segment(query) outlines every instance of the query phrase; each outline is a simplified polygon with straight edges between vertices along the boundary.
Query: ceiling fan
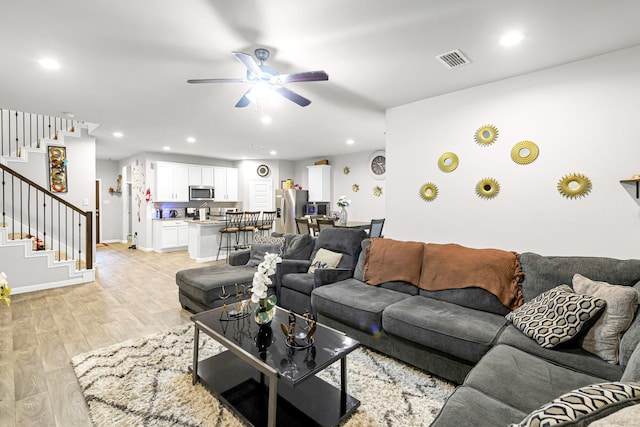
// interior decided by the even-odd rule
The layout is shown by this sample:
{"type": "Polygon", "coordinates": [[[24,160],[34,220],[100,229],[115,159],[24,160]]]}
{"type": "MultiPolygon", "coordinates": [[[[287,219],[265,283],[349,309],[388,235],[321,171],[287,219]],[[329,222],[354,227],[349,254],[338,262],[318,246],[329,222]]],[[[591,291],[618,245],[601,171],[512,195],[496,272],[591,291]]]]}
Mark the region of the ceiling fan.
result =
{"type": "Polygon", "coordinates": [[[259,60],[259,64],[255,61],[251,55],[240,52],[231,52],[246,68],[247,78],[194,79],[187,80],[187,83],[255,83],[252,87],[245,92],[235,106],[239,108],[246,107],[256,98],[257,92],[266,89],[270,89],[287,99],[303,107],[309,105],[311,101],[283,86],[286,83],[317,81],[324,81],[328,80],[328,74],[324,71],[317,71],[303,72],[288,74],[280,74],[274,69],[264,64],[270,54],[269,50],[262,48],[255,49],[255,56],[259,60]]]}

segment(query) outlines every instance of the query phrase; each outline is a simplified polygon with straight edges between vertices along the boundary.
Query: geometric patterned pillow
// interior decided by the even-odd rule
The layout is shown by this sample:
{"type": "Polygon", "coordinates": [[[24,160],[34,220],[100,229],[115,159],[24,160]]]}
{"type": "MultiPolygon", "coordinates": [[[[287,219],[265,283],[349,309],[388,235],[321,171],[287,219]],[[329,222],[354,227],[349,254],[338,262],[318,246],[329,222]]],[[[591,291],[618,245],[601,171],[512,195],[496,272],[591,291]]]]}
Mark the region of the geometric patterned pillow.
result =
{"type": "Polygon", "coordinates": [[[510,427],[555,426],[586,426],[596,420],[607,416],[623,408],[640,402],[640,383],[632,383],[612,382],[591,385],[569,392],[544,405],[531,413],[519,424],[511,424],[510,427]]]}
{"type": "Polygon", "coordinates": [[[577,294],[567,285],[561,285],[539,295],[510,313],[505,317],[510,321],[521,331],[545,348],[552,348],[571,339],[579,333],[586,322],[600,312],[607,305],[604,300],[588,295],[577,294]]]}
{"type": "Polygon", "coordinates": [[[285,238],[283,237],[277,237],[269,236],[257,235],[253,237],[253,242],[257,244],[273,244],[277,243],[284,244],[285,238]]]}

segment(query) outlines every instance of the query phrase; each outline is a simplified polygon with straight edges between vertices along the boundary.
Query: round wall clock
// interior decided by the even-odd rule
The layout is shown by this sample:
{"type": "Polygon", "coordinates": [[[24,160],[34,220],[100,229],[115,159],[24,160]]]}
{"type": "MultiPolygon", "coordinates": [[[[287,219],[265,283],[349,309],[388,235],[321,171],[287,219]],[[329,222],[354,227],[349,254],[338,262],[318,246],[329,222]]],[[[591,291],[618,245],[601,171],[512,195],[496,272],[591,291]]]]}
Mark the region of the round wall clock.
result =
{"type": "Polygon", "coordinates": [[[384,150],[380,150],[373,152],[369,159],[369,169],[374,178],[379,179],[384,179],[386,174],[386,154],[384,150]]]}
{"type": "Polygon", "coordinates": [[[262,164],[258,166],[257,170],[257,174],[261,177],[266,177],[269,173],[270,171],[268,166],[263,164],[262,164]]]}

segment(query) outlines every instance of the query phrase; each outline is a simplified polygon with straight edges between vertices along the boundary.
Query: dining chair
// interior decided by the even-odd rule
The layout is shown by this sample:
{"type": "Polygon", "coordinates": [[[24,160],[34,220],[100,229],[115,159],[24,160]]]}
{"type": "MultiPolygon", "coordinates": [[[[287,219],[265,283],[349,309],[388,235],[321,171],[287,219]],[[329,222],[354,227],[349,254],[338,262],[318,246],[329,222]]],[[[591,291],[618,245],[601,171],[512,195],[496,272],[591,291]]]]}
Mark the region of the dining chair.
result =
{"type": "Polygon", "coordinates": [[[220,235],[219,240],[220,240],[218,252],[216,258],[218,260],[221,248],[223,248],[222,243],[226,235],[226,244],[224,248],[227,253],[233,248],[234,250],[238,248],[239,237],[238,234],[242,221],[245,212],[226,212],[225,219],[225,227],[219,229],[220,235]],[[232,234],[236,235],[235,236],[235,245],[233,245],[229,242],[232,234]]]}
{"type": "Polygon", "coordinates": [[[311,230],[309,222],[310,221],[306,218],[296,218],[296,222],[297,226],[298,234],[311,234],[311,230]]]}
{"type": "Polygon", "coordinates": [[[259,217],[261,212],[259,211],[245,211],[244,215],[238,231],[243,234],[243,247],[248,247],[247,240],[247,233],[251,233],[251,236],[257,230],[259,217]]]}
{"type": "Polygon", "coordinates": [[[262,211],[262,219],[260,225],[258,225],[258,230],[263,234],[269,234],[269,232],[273,227],[273,223],[276,216],[276,211],[262,211]]]}
{"type": "Polygon", "coordinates": [[[368,238],[382,237],[382,230],[384,225],[385,219],[383,218],[381,219],[372,219],[371,222],[369,230],[369,233],[368,238]]]}
{"type": "Polygon", "coordinates": [[[322,219],[318,218],[317,221],[318,229],[318,233],[319,233],[323,230],[329,228],[334,228],[335,224],[333,220],[329,219],[322,219]]]}

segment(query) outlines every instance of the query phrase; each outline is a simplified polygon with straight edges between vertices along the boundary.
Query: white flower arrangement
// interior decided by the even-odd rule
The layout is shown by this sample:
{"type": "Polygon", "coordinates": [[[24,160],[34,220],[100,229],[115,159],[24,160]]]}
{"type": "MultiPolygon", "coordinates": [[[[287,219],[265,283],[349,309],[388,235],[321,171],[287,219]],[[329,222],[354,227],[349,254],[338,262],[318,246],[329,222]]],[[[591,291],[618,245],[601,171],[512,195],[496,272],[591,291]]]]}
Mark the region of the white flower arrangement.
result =
{"type": "Polygon", "coordinates": [[[8,282],[6,274],[4,272],[0,273],[0,302],[4,300],[6,302],[7,306],[10,306],[11,301],[9,296],[11,292],[11,288],[8,286],[8,282]]]}
{"type": "Polygon", "coordinates": [[[269,276],[275,274],[276,264],[282,261],[282,258],[278,254],[266,253],[263,261],[257,266],[257,270],[254,274],[252,285],[252,294],[251,298],[252,302],[257,303],[261,300],[267,298],[267,294],[268,286],[272,284],[272,281],[269,276]]]}
{"type": "Polygon", "coordinates": [[[338,199],[337,204],[338,206],[342,208],[349,206],[351,204],[351,200],[346,198],[346,197],[347,196],[343,195],[338,199]]]}

